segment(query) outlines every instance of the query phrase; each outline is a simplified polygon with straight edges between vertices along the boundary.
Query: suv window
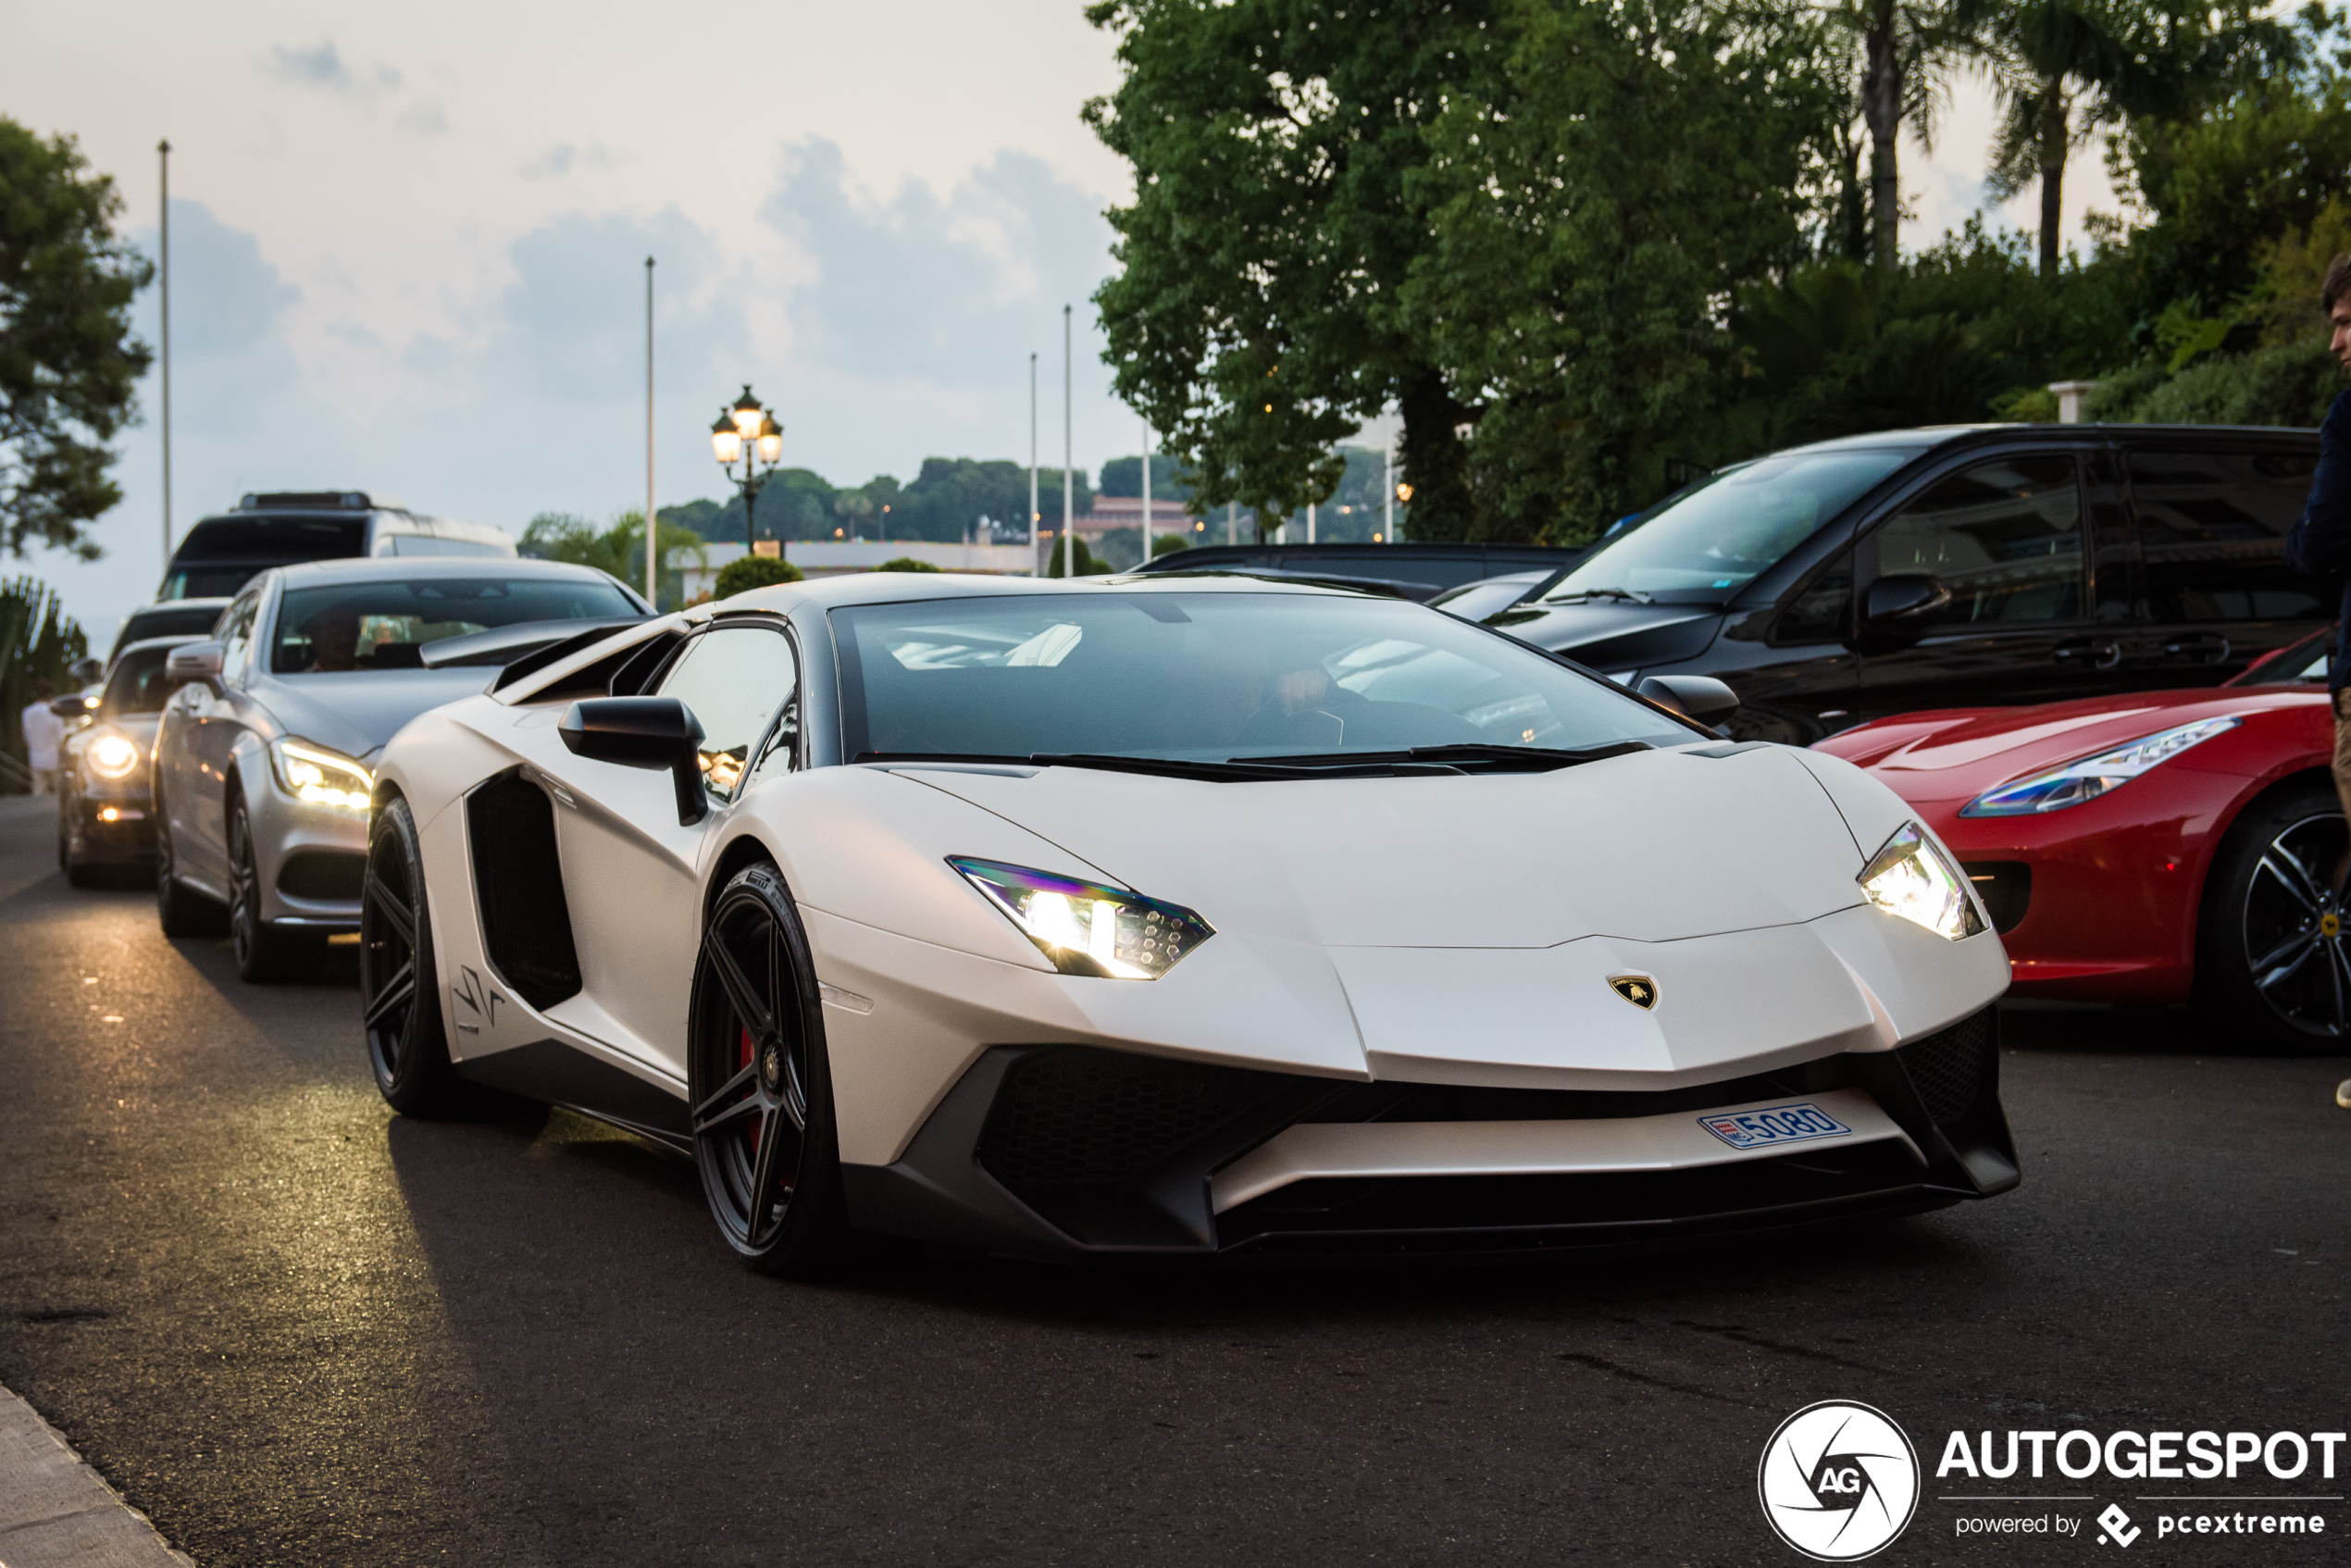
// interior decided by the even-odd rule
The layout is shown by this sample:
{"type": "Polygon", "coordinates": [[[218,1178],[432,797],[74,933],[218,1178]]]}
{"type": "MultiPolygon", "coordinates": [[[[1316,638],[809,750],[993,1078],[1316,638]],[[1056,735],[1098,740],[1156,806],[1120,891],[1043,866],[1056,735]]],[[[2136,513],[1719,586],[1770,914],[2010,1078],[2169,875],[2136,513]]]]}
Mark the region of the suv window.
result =
{"type": "Polygon", "coordinates": [[[2317,458],[2313,452],[2221,453],[2146,450],[2131,453],[2127,464],[2142,552],[2143,590],[2148,616],[2157,622],[2242,621],[2332,617],[2318,580],[2292,573],[2283,563],[2283,539],[2306,505],[2317,458]]]}
{"type": "Polygon", "coordinates": [[[1935,577],[1950,593],[1950,604],[1933,624],[1945,627],[2079,619],[2084,612],[2082,503],[2071,453],[2009,455],[1947,477],[1874,532],[1879,576],[1922,574],[1935,577]]]}
{"type": "MultiPolygon", "coordinates": [[[[752,764],[752,751],[767,732],[771,717],[796,694],[796,663],[790,641],[778,629],[762,626],[738,626],[715,628],[690,641],[660,684],[659,694],[680,699],[704,728],[704,739],[698,756],[707,790],[718,801],[729,798],[752,764]]],[[[788,750],[779,760],[789,766],[788,750]]],[[[775,760],[760,759],[772,768],[775,760]]]]}

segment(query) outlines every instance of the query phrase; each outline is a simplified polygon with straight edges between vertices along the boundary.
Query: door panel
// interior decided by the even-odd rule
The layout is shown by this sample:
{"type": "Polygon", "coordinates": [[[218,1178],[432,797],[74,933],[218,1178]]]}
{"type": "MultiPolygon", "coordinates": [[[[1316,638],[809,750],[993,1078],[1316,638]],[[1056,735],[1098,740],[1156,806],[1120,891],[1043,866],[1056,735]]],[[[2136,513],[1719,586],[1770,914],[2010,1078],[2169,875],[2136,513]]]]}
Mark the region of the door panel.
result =
{"type": "Polygon", "coordinates": [[[777,716],[796,696],[796,665],[790,641],[777,627],[754,624],[717,627],[689,640],[655,691],[684,702],[705,729],[701,759],[711,814],[693,826],[678,825],[673,783],[666,773],[582,759],[554,749],[534,759],[555,785],[557,839],[582,981],[581,1004],[558,1010],[588,1020],[597,1011],[627,1030],[633,1039],[615,1042],[681,1080],[686,1075],[686,1027],[692,971],[701,931],[701,849],[753,765],[774,765],[755,754],[777,716]]]}
{"type": "Polygon", "coordinates": [[[2141,583],[2139,633],[2131,651],[2132,668],[2144,687],[2190,687],[2215,683],[2242,669],[2255,657],[2308,633],[2335,617],[2323,580],[2292,572],[2283,562],[2283,539],[2306,504],[2317,456],[2313,450],[2180,450],[2168,446],[2131,451],[2126,457],[2129,492],[2139,537],[2141,583]]]}

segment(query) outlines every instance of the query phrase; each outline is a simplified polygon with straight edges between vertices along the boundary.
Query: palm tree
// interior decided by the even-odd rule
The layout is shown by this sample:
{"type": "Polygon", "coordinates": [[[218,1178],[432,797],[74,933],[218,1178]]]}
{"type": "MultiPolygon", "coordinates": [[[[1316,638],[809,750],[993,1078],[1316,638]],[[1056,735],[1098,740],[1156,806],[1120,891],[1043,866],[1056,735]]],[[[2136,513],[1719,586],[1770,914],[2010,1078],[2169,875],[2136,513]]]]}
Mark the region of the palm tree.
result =
{"type": "Polygon", "coordinates": [[[1837,0],[1826,12],[1831,22],[1854,35],[1860,51],[1860,108],[1871,140],[1871,208],[1874,260],[1881,273],[1890,271],[1896,262],[1899,218],[1898,136],[1906,119],[1930,146],[1935,110],[1947,71],[1972,50],[1963,13],[1971,0],[1837,0]]]}
{"type": "Polygon", "coordinates": [[[2289,27],[2257,17],[2247,0],[2229,0],[2219,11],[2173,0],[1997,0],[1986,8],[1977,0],[1962,0],[1975,51],[1997,90],[2003,111],[1986,186],[2004,200],[2039,180],[2041,199],[2039,271],[2046,279],[2059,270],[2064,168],[2070,156],[2101,126],[2129,118],[2183,118],[2227,94],[2252,74],[2294,64],[2300,48],[2289,27]]]}

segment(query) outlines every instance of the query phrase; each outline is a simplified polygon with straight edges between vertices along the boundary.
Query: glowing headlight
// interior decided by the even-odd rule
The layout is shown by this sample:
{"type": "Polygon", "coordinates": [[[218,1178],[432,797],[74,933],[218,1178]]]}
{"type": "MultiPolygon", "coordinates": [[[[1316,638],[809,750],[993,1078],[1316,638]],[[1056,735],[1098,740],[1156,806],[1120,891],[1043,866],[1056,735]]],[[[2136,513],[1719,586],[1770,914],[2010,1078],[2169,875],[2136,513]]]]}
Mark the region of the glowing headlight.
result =
{"type": "Polygon", "coordinates": [[[280,740],[271,742],[270,753],[280,783],[288,792],[305,803],[364,814],[369,808],[373,781],[372,773],[362,765],[332,752],[297,740],[280,740]]]}
{"type": "Polygon", "coordinates": [[[955,856],[948,862],[986,896],[1065,974],[1149,980],[1160,977],[1214,932],[1195,912],[1129,891],[985,860],[955,856]]]}
{"type": "Polygon", "coordinates": [[[1986,928],[1962,877],[1914,822],[1898,829],[1872,858],[1859,878],[1867,898],[1879,907],[1955,941],[1986,928]]]}
{"type": "Polygon", "coordinates": [[[122,734],[108,732],[98,736],[89,742],[82,754],[89,771],[100,779],[118,780],[128,777],[142,760],[141,749],[122,734]]]}
{"type": "Polygon", "coordinates": [[[2039,814],[2059,810],[2092,800],[2123,784],[2188,749],[2239,724],[2239,717],[2230,716],[2202,720],[2152,735],[2090,758],[1987,790],[1961,808],[1961,816],[1995,816],[2039,814]]]}

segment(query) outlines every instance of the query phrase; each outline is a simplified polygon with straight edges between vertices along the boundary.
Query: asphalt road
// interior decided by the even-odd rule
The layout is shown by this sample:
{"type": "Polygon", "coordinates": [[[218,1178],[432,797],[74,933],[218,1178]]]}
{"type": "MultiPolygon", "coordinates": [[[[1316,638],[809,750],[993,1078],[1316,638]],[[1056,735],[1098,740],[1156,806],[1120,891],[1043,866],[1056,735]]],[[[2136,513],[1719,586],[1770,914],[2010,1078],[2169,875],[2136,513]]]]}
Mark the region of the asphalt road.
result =
{"type": "MultiPolygon", "coordinates": [[[[1525,1267],[1162,1274],[878,1256],[815,1287],[743,1273],[712,1233],[690,1168],[569,1114],[429,1125],[393,1118],[374,1094],[356,1038],[353,977],[281,989],[242,986],[223,942],[164,940],[144,890],[75,892],[53,870],[49,820],[0,802],[0,1382],[19,1391],[199,1564],[1097,1563],[1797,1562],[1764,1528],[1754,1488],[1760,1448],[1785,1414],[1822,1398],[1875,1403],[1932,1452],[1949,1430],[2024,1425],[2337,1430],[2346,1425],[2351,1119],[2332,1099],[2351,1061],[2233,1057],[2179,1019],[2081,1011],[2011,1014],[2003,1074],[2026,1179],[2011,1196],[1909,1220],[1641,1261],[1525,1267]]],[[[2080,1560],[2091,1540],[1959,1538],[1959,1506],[1930,1499],[1883,1562],[2080,1560]]],[[[2327,1542],[2143,1541],[2140,1555],[2224,1562],[2338,1559],[2351,1513],[2334,1503],[2327,1542]]]]}

